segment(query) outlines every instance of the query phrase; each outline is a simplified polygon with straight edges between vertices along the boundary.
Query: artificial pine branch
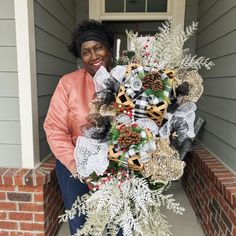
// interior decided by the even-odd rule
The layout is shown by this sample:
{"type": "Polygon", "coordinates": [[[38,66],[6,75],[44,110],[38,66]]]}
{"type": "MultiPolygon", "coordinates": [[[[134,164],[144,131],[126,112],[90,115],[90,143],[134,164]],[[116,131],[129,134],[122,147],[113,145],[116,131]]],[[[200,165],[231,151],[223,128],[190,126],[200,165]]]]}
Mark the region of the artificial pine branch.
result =
{"type": "Polygon", "coordinates": [[[207,69],[211,69],[214,64],[209,58],[193,56],[189,53],[190,49],[183,49],[184,43],[195,33],[198,28],[198,22],[193,22],[190,26],[186,27],[184,32],[181,26],[173,27],[173,22],[170,20],[164,23],[160,28],[159,26],[159,32],[155,34],[155,40],[149,43],[149,48],[150,56],[141,55],[143,45],[140,44],[137,33],[135,34],[132,32],[127,33],[134,43],[135,48],[136,56],[142,63],[144,67],[145,66],[155,67],[159,69],[175,69],[176,73],[177,74],[184,69],[185,70],[198,70],[204,67],[207,69]]]}
{"type": "Polygon", "coordinates": [[[121,179],[121,175],[116,175],[110,182],[102,184],[98,190],[92,194],[87,194],[83,196],[83,200],[79,198],[75,203],[70,211],[68,211],[61,217],[61,221],[69,220],[70,218],[75,216],[75,212],[86,215],[87,220],[83,228],[78,230],[77,235],[101,235],[108,228],[111,236],[118,234],[119,226],[122,228],[124,236],[130,236],[136,233],[140,235],[170,236],[170,227],[162,214],[160,212],[160,207],[165,206],[170,210],[177,214],[182,214],[184,209],[172,198],[172,195],[164,195],[163,193],[164,187],[157,190],[150,190],[147,180],[127,173],[126,179],[121,179]]]}

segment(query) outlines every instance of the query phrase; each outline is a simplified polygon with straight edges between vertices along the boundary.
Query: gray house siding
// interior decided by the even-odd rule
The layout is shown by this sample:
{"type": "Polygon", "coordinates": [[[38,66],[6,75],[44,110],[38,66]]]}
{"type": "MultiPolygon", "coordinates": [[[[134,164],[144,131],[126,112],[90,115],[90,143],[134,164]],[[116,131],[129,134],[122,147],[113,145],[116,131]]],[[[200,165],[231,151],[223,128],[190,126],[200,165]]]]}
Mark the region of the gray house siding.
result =
{"type": "Polygon", "coordinates": [[[76,22],[78,23],[82,21],[83,20],[89,19],[89,0],[77,0],[76,5],[76,22]]]}
{"type": "Polygon", "coordinates": [[[236,91],[236,72],[235,68],[236,56],[236,23],[235,19],[236,15],[236,0],[230,0],[224,1],[216,0],[211,0],[207,1],[200,1],[199,4],[198,20],[200,24],[197,35],[196,54],[212,58],[216,66],[210,71],[202,70],[201,73],[204,79],[204,87],[205,89],[203,97],[198,101],[198,114],[206,120],[205,124],[199,135],[199,140],[227,166],[234,171],[236,171],[236,91]]]}
{"type": "MultiPolygon", "coordinates": [[[[197,22],[198,6],[198,1],[194,0],[186,0],[185,13],[185,19],[184,23],[185,27],[189,26],[193,23],[191,22],[197,22]]],[[[196,42],[196,35],[195,33],[192,37],[187,40],[184,46],[185,48],[189,48],[191,53],[194,54],[195,54],[196,42]]]]}
{"type": "Polygon", "coordinates": [[[21,167],[21,152],[20,129],[19,102],[18,89],[17,61],[16,52],[16,35],[15,30],[14,7],[14,0],[1,0],[0,3],[0,71],[0,137],[0,166],[5,167],[21,167]]]}
{"type": "Polygon", "coordinates": [[[51,152],[46,140],[45,133],[43,129],[43,125],[47,112],[51,97],[61,76],[76,69],[75,59],[67,50],[67,46],[71,39],[71,36],[75,26],[76,17],[75,14],[76,11],[74,2],[70,0],[65,1],[63,0],[35,0],[34,4],[35,14],[35,27],[36,49],[37,76],[38,104],[39,126],[40,152],[40,159],[42,160],[51,152]]]}

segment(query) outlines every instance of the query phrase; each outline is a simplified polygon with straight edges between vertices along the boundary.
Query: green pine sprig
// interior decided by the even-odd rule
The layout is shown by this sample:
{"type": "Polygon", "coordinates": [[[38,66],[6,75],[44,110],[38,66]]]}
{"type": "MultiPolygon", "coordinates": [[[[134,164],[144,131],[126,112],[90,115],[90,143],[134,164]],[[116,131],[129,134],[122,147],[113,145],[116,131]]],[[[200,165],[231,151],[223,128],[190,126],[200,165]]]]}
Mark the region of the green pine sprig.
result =
{"type": "Polygon", "coordinates": [[[120,132],[117,128],[116,125],[113,125],[110,130],[109,135],[109,139],[111,143],[117,140],[118,140],[119,134],[120,136],[120,132]]]}

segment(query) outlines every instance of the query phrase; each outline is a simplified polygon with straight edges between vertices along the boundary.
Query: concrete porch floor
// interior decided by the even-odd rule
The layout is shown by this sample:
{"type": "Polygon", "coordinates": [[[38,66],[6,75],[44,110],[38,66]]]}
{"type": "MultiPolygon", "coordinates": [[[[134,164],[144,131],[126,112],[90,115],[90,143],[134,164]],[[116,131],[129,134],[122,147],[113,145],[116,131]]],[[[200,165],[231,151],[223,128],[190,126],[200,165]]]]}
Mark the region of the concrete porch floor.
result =
{"type": "MultiPolygon", "coordinates": [[[[168,210],[163,209],[162,213],[167,216],[168,221],[171,226],[172,224],[171,231],[173,234],[173,236],[202,236],[206,235],[204,234],[202,229],[197,220],[195,214],[185,193],[182,186],[180,181],[178,182],[173,182],[169,190],[168,189],[169,192],[174,194],[174,198],[175,198],[177,202],[180,202],[181,206],[185,208],[184,216],[180,216],[175,214],[168,210]]],[[[60,229],[57,235],[58,236],[68,236],[70,235],[69,230],[68,223],[64,223],[60,229]]]]}

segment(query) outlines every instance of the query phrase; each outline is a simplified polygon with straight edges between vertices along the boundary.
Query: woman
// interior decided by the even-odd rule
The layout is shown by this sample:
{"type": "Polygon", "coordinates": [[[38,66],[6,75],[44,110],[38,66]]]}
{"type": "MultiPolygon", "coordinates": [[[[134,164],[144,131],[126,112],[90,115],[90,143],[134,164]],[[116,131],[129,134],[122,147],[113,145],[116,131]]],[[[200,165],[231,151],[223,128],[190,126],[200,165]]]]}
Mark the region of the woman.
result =
{"type": "MultiPolygon", "coordinates": [[[[82,59],[83,64],[83,68],[63,76],[60,80],[55,91],[50,104],[47,116],[45,120],[44,127],[50,147],[56,158],[56,171],[64,202],[66,209],[70,209],[78,195],[82,195],[88,192],[88,187],[77,179],[73,178],[77,173],[74,157],[74,149],[77,137],[81,135],[81,127],[87,123],[86,117],[89,113],[89,109],[88,105],[92,99],[95,92],[93,77],[98,70],[102,65],[109,70],[112,62],[112,57],[111,52],[113,45],[113,36],[104,25],[94,20],[85,21],[78,25],[74,33],[73,39],[69,49],[75,56],[82,59]]],[[[73,219],[69,222],[71,234],[75,234],[77,230],[85,221],[84,217],[78,217],[73,219]]]]}

